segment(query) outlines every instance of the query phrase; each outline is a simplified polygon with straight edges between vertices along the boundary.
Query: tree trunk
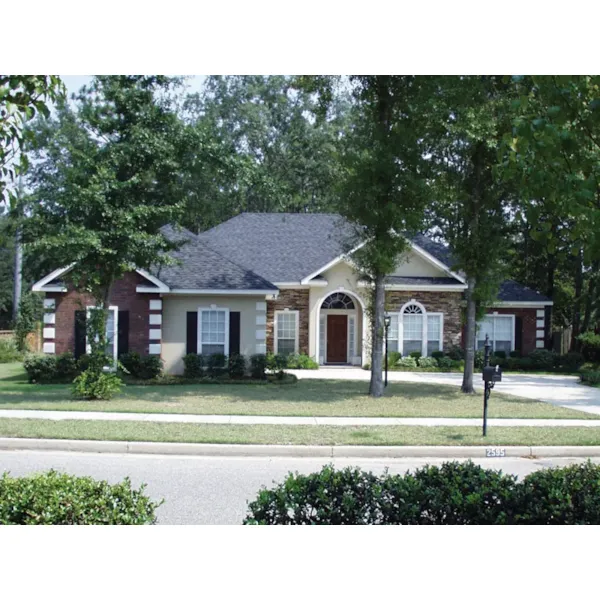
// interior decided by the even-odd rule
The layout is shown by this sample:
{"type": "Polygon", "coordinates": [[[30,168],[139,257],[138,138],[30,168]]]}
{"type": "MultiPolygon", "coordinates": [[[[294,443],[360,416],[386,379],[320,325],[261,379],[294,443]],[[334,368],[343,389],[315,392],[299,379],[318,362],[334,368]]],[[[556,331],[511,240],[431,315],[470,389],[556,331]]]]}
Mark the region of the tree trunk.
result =
{"type": "Polygon", "coordinates": [[[475,281],[472,277],[467,280],[466,300],[467,304],[466,311],[465,338],[464,340],[465,348],[465,364],[462,385],[460,390],[464,393],[471,394],[475,393],[473,385],[475,350],[476,322],[476,305],[474,297],[475,281]]]}
{"type": "Polygon", "coordinates": [[[16,322],[18,317],[22,292],[22,263],[23,257],[22,248],[20,227],[17,226],[15,238],[15,249],[14,272],[13,301],[13,307],[12,316],[14,325],[16,322]]]}
{"type": "Polygon", "coordinates": [[[581,310],[583,287],[583,256],[582,249],[580,249],[577,259],[575,277],[575,294],[573,318],[573,326],[570,350],[578,350],[579,344],[577,338],[581,331],[581,310]]]}
{"type": "Polygon", "coordinates": [[[383,346],[384,324],[385,300],[384,275],[377,275],[375,279],[374,301],[372,323],[371,373],[369,394],[374,397],[381,397],[383,394],[383,381],[382,377],[383,361],[383,346]]]}
{"type": "Polygon", "coordinates": [[[593,310],[594,298],[596,291],[596,275],[600,267],[600,262],[595,260],[592,264],[591,272],[589,277],[588,288],[586,296],[585,309],[583,322],[581,326],[581,332],[584,333],[589,329],[593,310]]]}

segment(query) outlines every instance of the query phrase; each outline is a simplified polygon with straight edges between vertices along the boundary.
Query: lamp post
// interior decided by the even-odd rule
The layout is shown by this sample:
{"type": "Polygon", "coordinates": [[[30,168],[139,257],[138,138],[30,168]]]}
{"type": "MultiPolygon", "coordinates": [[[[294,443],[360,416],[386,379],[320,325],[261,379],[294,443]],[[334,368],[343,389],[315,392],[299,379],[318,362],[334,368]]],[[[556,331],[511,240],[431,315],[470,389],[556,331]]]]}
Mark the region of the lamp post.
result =
{"type": "Polygon", "coordinates": [[[385,339],[385,388],[388,384],[388,337],[389,327],[391,322],[391,318],[389,314],[384,315],[385,339]]]}

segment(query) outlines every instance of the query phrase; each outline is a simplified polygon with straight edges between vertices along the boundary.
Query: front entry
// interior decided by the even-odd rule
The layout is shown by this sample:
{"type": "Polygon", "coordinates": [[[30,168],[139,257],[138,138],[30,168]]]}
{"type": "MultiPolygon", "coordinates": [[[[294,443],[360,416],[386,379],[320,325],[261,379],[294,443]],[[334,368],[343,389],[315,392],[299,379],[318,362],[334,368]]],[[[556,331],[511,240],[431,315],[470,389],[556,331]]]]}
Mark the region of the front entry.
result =
{"type": "Polygon", "coordinates": [[[345,363],[348,361],[347,350],[347,345],[348,319],[347,315],[327,315],[327,346],[326,361],[329,363],[345,363]]]}

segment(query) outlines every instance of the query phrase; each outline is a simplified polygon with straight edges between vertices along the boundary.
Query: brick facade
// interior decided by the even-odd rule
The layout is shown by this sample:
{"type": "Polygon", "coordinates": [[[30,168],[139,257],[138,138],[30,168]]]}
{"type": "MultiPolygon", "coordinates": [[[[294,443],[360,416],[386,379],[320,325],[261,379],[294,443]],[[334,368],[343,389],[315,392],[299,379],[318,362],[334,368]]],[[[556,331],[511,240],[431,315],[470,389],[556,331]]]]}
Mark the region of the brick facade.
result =
{"type": "Polygon", "coordinates": [[[417,301],[424,306],[427,312],[432,312],[443,313],[443,344],[444,350],[448,350],[452,346],[460,345],[462,336],[461,317],[461,309],[462,293],[448,292],[386,291],[386,310],[392,312],[399,312],[404,304],[413,300],[417,301]]]}
{"type": "MultiPolygon", "coordinates": [[[[523,356],[528,354],[536,349],[536,314],[537,310],[534,308],[512,308],[508,307],[504,308],[498,307],[488,311],[489,315],[496,313],[501,315],[506,314],[515,315],[516,319],[520,317],[522,325],[522,334],[520,351],[523,356]]],[[[516,322],[516,329],[518,326],[518,319],[516,322]]]]}
{"type": "MultiPolygon", "coordinates": [[[[148,281],[137,273],[133,272],[127,274],[113,285],[110,295],[110,304],[117,306],[120,311],[129,310],[129,350],[138,352],[142,354],[148,354],[149,346],[149,300],[161,298],[159,294],[137,294],[136,285],[148,285],[148,281]]],[[[74,351],[75,337],[75,311],[84,310],[88,306],[93,306],[95,303],[90,295],[77,293],[70,285],[67,293],[54,292],[46,292],[46,298],[55,298],[55,350],[57,354],[74,351]]]]}
{"type": "Polygon", "coordinates": [[[266,330],[266,344],[268,352],[274,352],[274,318],[276,310],[283,310],[286,308],[299,311],[299,352],[305,354],[309,354],[309,290],[305,289],[293,289],[289,290],[281,290],[276,300],[267,301],[266,330]]]}

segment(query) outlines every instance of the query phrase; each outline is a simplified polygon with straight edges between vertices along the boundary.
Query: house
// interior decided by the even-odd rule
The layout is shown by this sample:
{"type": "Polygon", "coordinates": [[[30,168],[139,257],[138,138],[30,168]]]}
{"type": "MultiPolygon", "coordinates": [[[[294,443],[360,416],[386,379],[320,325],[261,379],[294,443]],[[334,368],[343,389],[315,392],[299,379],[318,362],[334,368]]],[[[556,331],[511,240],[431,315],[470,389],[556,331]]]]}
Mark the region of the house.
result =
{"type": "MultiPolygon", "coordinates": [[[[183,373],[183,356],[188,353],[304,353],[316,358],[320,364],[363,364],[369,361],[369,334],[365,287],[352,263],[352,252],[344,253],[349,226],[336,214],[243,213],[199,235],[166,227],[164,235],[177,237],[184,243],[174,254],[178,263],[152,272],[139,269],[129,273],[115,284],[110,296],[110,315],[106,330],[114,357],[128,351],[160,355],[168,373],[183,373]]],[[[466,286],[463,276],[454,269],[450,249],[420,234],[410,241],[408,253],[398,259],[396,270],[386,280],[386,309],[391,316],[388,347],[405,355],[415,350],[425,355],[462,344],[461,304],[466,286]]],[[[497,301],[480,325],[478,336],[479,348],[488,333],[495,350],[529,352],[543,347],[548,332],[551,301],[545,296],[514,281],[503,282],[497,301]]],[[[44,294],[43,350],[47,353],[73,352],[78,356],[86,351],[85,319],[94,304],[91,298],[78,293],[61,278],[73,265],[55,270],[33,286],[33,290],[44,294]]]]}

